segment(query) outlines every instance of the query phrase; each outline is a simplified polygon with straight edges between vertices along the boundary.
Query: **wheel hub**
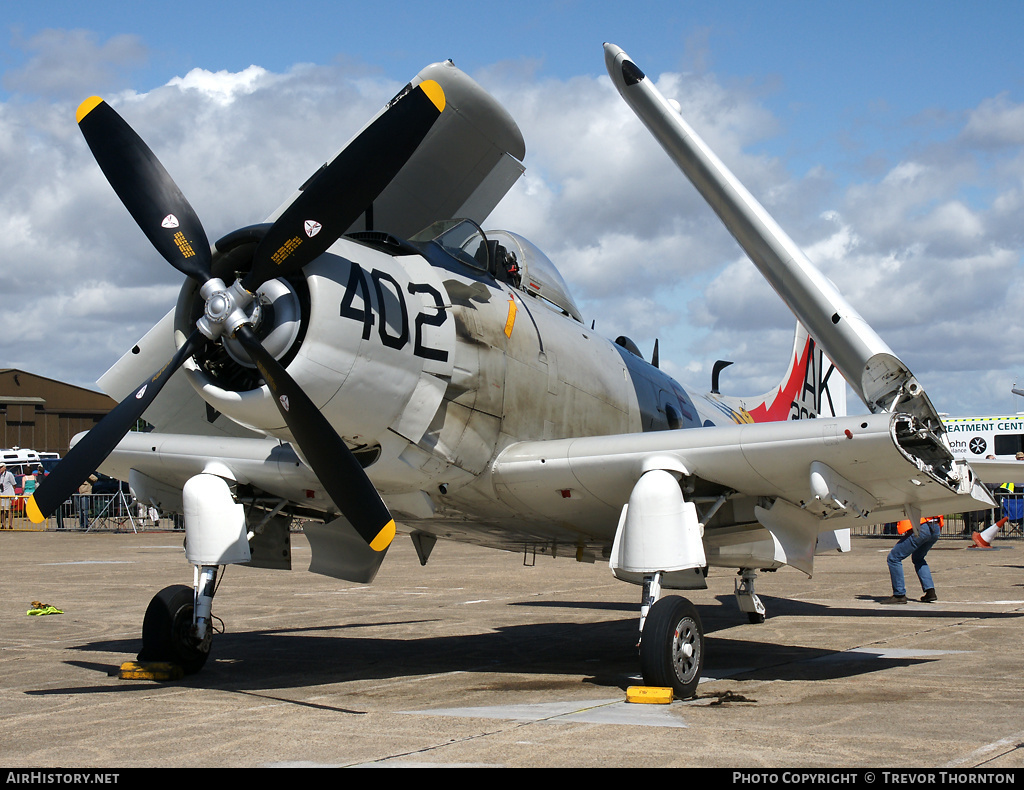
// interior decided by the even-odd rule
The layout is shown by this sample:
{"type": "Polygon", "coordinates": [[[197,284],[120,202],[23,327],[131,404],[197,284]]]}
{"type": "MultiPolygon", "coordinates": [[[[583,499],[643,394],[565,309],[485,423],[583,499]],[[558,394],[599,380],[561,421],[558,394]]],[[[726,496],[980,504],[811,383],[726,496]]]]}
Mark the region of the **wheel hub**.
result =
{"type": "Polygon", "coordinates": [[[678,677],[684,682],[688,681],[699,666],[699,661],[695,660],[695,625],[692,621],[684,620],[677,625],[673,642],[673,663],[678,677]]]}

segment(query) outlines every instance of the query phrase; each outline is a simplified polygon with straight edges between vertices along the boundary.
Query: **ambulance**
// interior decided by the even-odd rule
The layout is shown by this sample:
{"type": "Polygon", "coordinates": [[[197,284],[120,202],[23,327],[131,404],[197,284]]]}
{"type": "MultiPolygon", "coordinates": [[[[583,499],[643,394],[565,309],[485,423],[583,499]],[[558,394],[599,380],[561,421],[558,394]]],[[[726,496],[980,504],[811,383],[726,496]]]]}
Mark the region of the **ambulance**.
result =
{"type": "Polygon", "coordinates": [[[28,450],[15,447],[10,449],[0,449],[0,459],[6,466],[8,471],[15,475],[20,487],[21,476],[43,466],[41,455],[33,450],[28,450]]]}
{"type": "Polygon", "coordinates": [[[971,462],[993,456],[999,460],[1015,460],[1017,453],[1024,452],[1024,414],[1014,416],[984,417],[944,417],[943,422],[951,449],[955,456],[971,462]]]}

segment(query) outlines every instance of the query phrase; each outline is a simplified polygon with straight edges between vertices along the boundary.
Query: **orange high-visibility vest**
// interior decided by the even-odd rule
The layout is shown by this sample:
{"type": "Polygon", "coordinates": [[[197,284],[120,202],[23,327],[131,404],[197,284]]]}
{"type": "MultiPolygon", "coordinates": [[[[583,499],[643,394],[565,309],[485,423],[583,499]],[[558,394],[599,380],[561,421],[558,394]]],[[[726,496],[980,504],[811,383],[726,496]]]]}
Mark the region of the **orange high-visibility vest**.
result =
{"type": "MultiPolygon", "coordinates": [[[[909,519],[905,519],[897,522],[897,531],[900,535],[904,534],[912,529],[912,527],[909,519]]],[[[939,516],[927,517],[921,517],[920,525],[932,520],[937,520],[940,526],[940,530],[944,525],[944,516],[940,515],[939,516]]]]}

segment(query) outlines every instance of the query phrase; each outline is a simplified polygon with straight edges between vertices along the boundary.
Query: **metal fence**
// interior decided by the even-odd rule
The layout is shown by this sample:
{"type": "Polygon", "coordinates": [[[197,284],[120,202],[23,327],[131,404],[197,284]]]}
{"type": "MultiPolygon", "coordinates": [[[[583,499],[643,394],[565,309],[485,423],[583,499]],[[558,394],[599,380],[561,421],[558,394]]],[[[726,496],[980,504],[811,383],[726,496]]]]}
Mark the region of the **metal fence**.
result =
{"type": "Polygon", "coordinates": [[[0,496],[0,528],[33,531],[61,530],[90,531],[138,531],[160,529],[183,529],[183,518],[176,514],[161,514],[137,502],[129,493],[122,492],[111,494],[75,494],[61,505],[57,512],[40,524],[32,523],[25,511],[25,496],[0,496]]]}

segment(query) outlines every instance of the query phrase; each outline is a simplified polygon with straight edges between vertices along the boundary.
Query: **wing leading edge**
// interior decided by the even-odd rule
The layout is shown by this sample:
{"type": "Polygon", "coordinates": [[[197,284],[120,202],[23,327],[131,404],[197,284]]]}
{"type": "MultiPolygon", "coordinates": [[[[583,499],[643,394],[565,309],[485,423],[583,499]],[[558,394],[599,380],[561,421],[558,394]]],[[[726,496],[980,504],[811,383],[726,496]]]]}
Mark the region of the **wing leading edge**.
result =
{"type": "MultiPolygon", "coordinates": [[[[677,478],[686,501],[696,505],[708,566],[774,568],[789,564],[811,575],[819,536],[858,524],[890,522],[911,513],[959,512],[995,506],[988,493],[964,462],[954,460],[941,444],[924,448],[913,416],[897,414],[827,418],[516,443],[501,452],[492,466],[490,480],[494,497],[516,516],[512,521],[451,522],[440,513],[428,519],[400,518],[406,528],[442,534],[451,539],[516,551],[524,545],[589,547],[596,556],[612,545],[620,517],[638,481],[649,471],[666,470],[677,478]],[[945,463],[958,468],[959,477],[938,477],[917,456],[924,452],[947,456],[945,463]]],[[[131,480],[144,501],[173,496],[159,505],[180,511],[180,487],[190,477],[205,471],[264,492],[274,498],[317,511],[328,507],[317,480],[288,446],[266,439],[129,434],[103,467],[105,472],[131,480]],[[156,476],[167,485],[155,486],[156,476]]],[[[313,546],[315,555],[345,554],[313,546]]]]}

